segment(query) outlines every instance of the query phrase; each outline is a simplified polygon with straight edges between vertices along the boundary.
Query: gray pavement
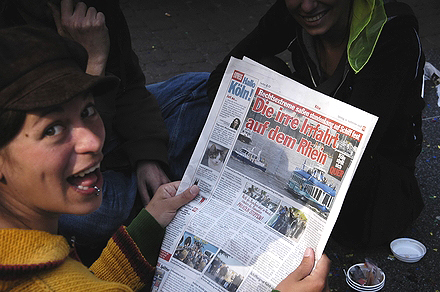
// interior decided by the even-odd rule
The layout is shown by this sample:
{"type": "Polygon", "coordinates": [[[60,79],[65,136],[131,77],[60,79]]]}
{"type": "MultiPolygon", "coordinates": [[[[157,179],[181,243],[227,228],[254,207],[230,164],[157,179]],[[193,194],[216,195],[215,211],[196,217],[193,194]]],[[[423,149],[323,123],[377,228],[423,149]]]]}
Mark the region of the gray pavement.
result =
{"type": "MultiPolygon", "coordinates": [[[[121,6],[129,24],[134,50],[138,55],[148,83],[160,82],[183,72],[212,71],[215,67],[238,41],[248,34],[275,0],[140,0],[121,0],[121,6]]],[[[388,246],[366,251],[357,251],[346,249],[331,241],[327,245],[326,252],[333,262],[330,278],[331,291],[351,291],[345,282],[343,270],[355,263],[362,262],[366,256],[376,261],[386,274],[386,283],[383,291],[440,291],[440,212],[440,187],[438,183],[440,170],[440,109],[437,105],[437,98],[433,83],[427,80],[425,88],[425,97],[426,105],[423,116],[424,146],[417,163],[417,175],[425,203],[425,209],[414,224],[403,236],[414,238],[422,242],[427,247],[427,254],[419,263],[407,264],[394,259],[388,246]]],[[[440,0],[403,0],[413,8],[419,20],[421,41],[428,61],[440,69],[440,0]]],[[[280,56],[287,60],[287,55],[280,56]]]]}

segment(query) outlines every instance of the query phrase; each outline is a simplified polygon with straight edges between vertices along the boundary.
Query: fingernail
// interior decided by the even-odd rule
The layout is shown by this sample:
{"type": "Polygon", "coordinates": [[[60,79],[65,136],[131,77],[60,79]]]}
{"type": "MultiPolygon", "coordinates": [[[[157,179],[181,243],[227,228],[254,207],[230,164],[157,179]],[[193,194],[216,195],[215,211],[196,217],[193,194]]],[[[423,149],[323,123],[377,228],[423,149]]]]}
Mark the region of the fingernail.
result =
{"type": "Polygon", "coordinates": [[[304,257],[310,257],[311,256],[313,251],[312,248],[308,247],[310,248],[307,248],[304,254],[304,257]]]}
{"type": "Polygon", "coordinates": [[[195,195],[197,194],[199,190],[198,191],[198,186],[194,185],[190,188],[190,193],[194,195],[195,195]]]}

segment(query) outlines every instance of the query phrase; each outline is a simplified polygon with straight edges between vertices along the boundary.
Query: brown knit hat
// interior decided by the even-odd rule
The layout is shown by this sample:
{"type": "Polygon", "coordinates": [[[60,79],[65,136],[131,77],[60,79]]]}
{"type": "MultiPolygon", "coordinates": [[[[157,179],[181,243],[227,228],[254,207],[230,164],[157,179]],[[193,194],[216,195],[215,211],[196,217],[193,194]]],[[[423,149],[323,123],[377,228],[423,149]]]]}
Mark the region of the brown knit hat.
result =
{"type": "Polygon", "coordinates": [[[85,73],[87,62],[87,52],[82,46],[75,42],[59,36],[54,30],[27,26],[19,26],[0,30],[0,109],[22,110],[27,111],[60,104],[84,92],[91,91],[94,96],[98,96],[114,90],[118,85],[119,81],[118,77],[104,77],[92,76],[85,73]]]}

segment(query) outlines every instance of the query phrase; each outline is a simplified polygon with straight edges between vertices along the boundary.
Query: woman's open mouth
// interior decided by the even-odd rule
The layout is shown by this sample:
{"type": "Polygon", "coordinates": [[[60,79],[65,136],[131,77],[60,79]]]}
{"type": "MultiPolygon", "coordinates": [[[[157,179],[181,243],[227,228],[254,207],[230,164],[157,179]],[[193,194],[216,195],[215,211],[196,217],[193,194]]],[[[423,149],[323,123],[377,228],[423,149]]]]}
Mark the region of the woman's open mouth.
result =
{"type": "Polygon", "coordinates": [[[82,171],[67,178],[67,181],[76,189],[86,193],[91,192],[97,192],[96,187],[101,189],[102,185],[102,175],[99,169],[100,165],[98,164],[94,166],[82,171]]]}

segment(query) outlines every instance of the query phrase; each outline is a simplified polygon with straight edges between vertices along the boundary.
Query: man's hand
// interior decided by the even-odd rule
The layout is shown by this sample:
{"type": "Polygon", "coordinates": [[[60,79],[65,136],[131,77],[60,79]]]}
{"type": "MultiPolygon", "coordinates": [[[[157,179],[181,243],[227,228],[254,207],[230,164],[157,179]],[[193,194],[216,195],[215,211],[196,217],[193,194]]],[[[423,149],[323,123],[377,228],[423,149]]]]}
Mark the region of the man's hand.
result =
{"type": "Polygon", "coordinates": [[[61,0],[60,8],[48,1],[48,4],[52,11],[53,16],[58,32],[60,35],[71,39],[81,44],[87,51],[89,56],[86,73],[93,75],[101,76],[105,75],[105,69],[110,47],[110,40],[108,30],[105,23],[105,17],[103,13],[98,11],[93,7],[87,7],[86,3],[80,2],[73,8],[73,0],[61,0]]]}
{"type": "Polygon", "coordinates": [[[171,221],[174,217],[178,209],[189,202],[195,198],[199,191],[198,186],[194,185],[186,190],[184,192],[177,196],[176,195],[178,187],[179,187],[180,181],[176,181],[178,182],[173,182],[160,186],[148,205],[145,208],[156,220],[162,227],[166,227],[171,221]]]}
{"type": "Polygon", "coordinates": [[[158,163],[153,161],[139,161],[136,169],[137,179],[138,191],[141,197],[144,206],[150,202],[149,190],[154,194],[158,189],[161,185],[171,182],[167,176],[162,169],[158,163]]]}
{"type": "Polygon", "coordinates": [[[285,278],[275,289],[284,292],[313,292],[330,291],[327,280],[328,275],[330,268],[330,261],[326,255],[322,255],[315,268],[313,269],[315,258],[314,252],[311,248],[307,248],[302,261],[298,268],[285,278]]]}

